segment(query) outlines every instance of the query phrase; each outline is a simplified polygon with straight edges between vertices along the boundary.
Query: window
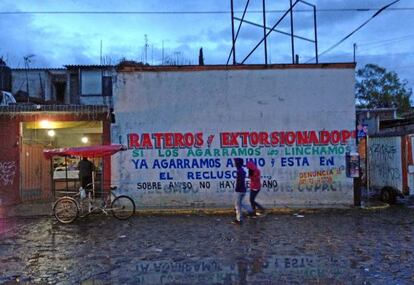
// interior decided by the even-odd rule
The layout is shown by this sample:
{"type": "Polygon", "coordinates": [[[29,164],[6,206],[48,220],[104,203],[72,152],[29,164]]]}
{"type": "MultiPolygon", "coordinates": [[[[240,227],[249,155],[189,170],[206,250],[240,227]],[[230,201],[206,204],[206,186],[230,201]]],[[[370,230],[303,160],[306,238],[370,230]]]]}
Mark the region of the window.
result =
{"type": "Polygon", "coordinates": [[[81,74],[81,94],[82,96],[89,95],[97,95],[101,96],[102,94],[102,71],[82,71],[81,74]]]}
{"type": "Polygon", "coordinates": [[[112,96],[112,77],[110,76],[103,76],[102,79],[102,87],[103,93],[102,91],[102,96],[112,96]]]}

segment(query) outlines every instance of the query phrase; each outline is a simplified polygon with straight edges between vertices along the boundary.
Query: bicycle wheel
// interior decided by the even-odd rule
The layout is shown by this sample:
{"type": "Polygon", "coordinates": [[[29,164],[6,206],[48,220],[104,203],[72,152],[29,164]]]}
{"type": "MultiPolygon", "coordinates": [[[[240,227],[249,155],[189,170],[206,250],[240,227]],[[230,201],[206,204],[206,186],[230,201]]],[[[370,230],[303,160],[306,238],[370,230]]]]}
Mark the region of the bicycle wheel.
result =
{"type": "Polygon", "coordinates": [[[112,201],[111,205],[111,209],[112,215],[116,218],[121,220],[125,220],[135,214],[135,203],[130,197],[123,195],[117,197],[112,201]]]}
{"type": "Polygon", "coordinates": [[[67,197],[62,197],[57,200],[53,208],[54,215],[56,219],[60,222],[65,224],[72,223],[77,217],[79,213],[79,209],[77,204],[75,200],[73,198],[67,197]]]}

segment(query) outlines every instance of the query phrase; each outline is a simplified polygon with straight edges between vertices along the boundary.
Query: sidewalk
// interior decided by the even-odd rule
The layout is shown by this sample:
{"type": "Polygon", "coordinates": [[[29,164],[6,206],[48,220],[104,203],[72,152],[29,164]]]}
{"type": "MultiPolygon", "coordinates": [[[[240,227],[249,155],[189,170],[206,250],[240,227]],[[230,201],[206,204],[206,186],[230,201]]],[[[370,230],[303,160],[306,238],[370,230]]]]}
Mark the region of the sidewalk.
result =
{"type": "MultiPolygon", "coordinates": [[[[8,206],[0,208],[0,217],[24,217],[47,216],[53,216],[53,201],[43,202],[24,203],[12,206],[8,206]]],[[[234,214],[234,208],[171,208],[169,209],[136,209],[139,215],[150,216],[189,215],[230,215],[234,214]]],[[[349,206],[351,207],[342,207],[338,206],[332,207],[317,207],[313,208],[291,207],[284,207],[267,209],[267,213],[280,214],[293,214],[297,213],[308,214],[317,212],[336,211],[346,211],[360,208],[366,210],[378,210],[387,208],[389,205],[380,201],[369,201],[360,207],[349,206]]],[[[403,202],[406,204],[414,205],[414,195],[409,202],[403,202]]]]}
{"type": "Polygon", "coordinates": [[[0,217],[25,217],[44,216],[48,216],[52,215],[53,202],[49,201],[50,202],[42,202],[22,203],[17,205],[11,206],[6,206],[0,207],[0,217]]]}

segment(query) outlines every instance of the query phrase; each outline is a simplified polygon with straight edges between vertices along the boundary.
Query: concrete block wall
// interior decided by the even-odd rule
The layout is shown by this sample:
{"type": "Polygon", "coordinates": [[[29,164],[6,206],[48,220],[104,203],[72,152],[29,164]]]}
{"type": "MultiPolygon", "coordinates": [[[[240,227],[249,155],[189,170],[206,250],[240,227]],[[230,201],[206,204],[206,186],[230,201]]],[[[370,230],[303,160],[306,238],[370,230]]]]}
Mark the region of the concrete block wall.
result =
{"type": "Polygon", "coordinates": [[[134,197],[138,207],[159,208],[212,207],[233,207],[235,172],[233,161],[235,157],[256,161],[262,172],[262,189],[258,200],[268,207],[353,205],[353,180],[346,177],[345,153],[355,148],[354,67],[350,65],[311,66],[258,69],[240,68],[173,71],[145,70],[119,72],[114,91],[114,106],[116,122],[112,129],[112,142],[127,144],[130,149],[113,157],[112,179],[126,193],[134,197]]]}

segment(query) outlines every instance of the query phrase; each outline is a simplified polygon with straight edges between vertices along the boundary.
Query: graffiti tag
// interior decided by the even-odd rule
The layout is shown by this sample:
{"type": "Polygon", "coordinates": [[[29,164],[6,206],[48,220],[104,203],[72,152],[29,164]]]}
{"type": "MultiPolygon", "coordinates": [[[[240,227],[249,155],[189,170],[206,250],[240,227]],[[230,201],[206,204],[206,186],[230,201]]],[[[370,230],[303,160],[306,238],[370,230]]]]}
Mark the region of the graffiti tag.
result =
{"type": "Polygon", "coordinates": [[[16,165],[15,161],[2,161],[4,162],[0,162],[0,184],[4,186],[8,185],[12,185],[16,171],[16,165]]]}

